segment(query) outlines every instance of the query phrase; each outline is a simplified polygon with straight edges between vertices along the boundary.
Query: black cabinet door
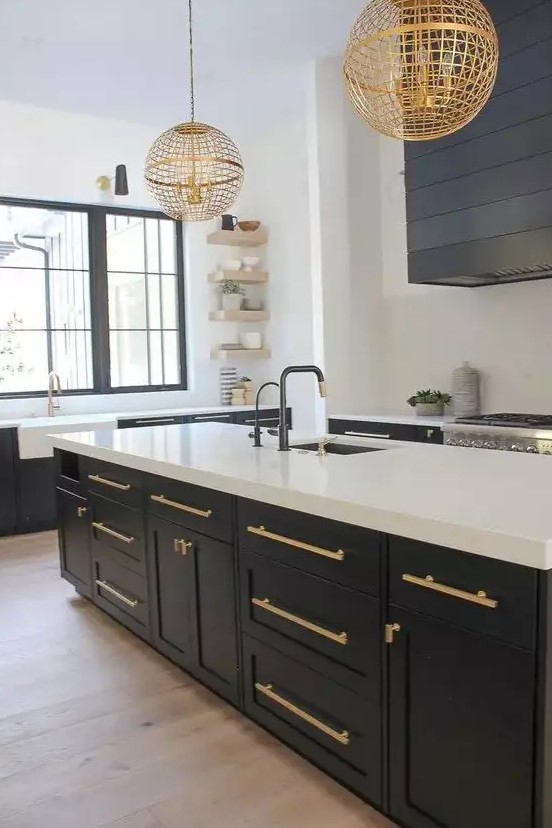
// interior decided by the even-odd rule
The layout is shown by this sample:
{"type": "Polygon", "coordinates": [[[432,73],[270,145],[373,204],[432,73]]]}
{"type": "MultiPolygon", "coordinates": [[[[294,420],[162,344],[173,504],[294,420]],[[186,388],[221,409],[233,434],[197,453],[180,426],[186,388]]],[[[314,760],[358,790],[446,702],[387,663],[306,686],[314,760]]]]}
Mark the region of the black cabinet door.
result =
{"type": "Polygon", "coordinates": [[[194,533],[188,533],[187,537],[192,543],[192,555],[194,567],[193,593],[191,597],[193,617],[193,659],[191,672],[219,694],[236,703],[238,699],[237,609],[236,604],[234,546],[194,533]]]}
{"type": "Polygon", "coordinates": [[[531,828],[532,819],[534,657],[531,653],[414,613],[390,607],[390,620],[401,626],[388,650],[390,662],[390,811],[392,819],[413,828],[531,828]]]}
{"type": "Polygon", "coordinates": [[[22,533],[48,530],[56,528],[55,470],[53,457],[19,460],[16,464],[17,486],[17,531],[22,533]]]}
{"type": "Polygon", "coordinates": [[[191,640],[192,636],[190,600],[193,590],[194,566],[190,542],[186,530],[175,524],[152,517],[149,521],[148,543],[150,598],[153,641],[157,649],[182,667],[189,668],[191,659],[191,640]]]}
{"type": "Polygon", "coordinates": [[[14,429],[0,429],[0,536],[12,534],[15,530],[16,518],[15,493],[14,456],[14,441],[16,433],[14,429]]]}
{"type": "Polygon", "coordinates": [[[81,594],[91,597],[91,567],[88,500],[73,493],[58,488],[56,491],[57,497],[58,531],[61,576],[73,584],[81,594]]]}

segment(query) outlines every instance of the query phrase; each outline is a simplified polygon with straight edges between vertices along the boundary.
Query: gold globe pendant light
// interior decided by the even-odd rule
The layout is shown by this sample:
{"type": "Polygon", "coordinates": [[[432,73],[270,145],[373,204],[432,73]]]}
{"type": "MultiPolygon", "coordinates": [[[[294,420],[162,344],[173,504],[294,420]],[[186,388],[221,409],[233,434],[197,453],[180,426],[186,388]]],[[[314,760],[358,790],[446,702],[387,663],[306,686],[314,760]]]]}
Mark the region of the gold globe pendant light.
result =
{"type": "Polygon", "coordinates": [[[489,99],[495,83],[499,56],[498,38],[490,15],[479,0],[372,0],[354,24],[344,58],[344,71],[346,86],[353,105],[364,120],[380,133],[407,141],[420,141],[440,138],[455,132],[474,119],[489,99]]]}
{"type": "Polygon", "coordinates": [[[192,0],[188,0],[189,24],[190,94],[191,118],[189,122],[179,124],[162,133],[151,146],[146,159],[145,172],[146,187],[165,214],[179,221],[205,221],[219,216],[234,203],[242,187],[244,170],[239,150],[229,137],[213,126],[195,121],[192,9],[192,0]]]}

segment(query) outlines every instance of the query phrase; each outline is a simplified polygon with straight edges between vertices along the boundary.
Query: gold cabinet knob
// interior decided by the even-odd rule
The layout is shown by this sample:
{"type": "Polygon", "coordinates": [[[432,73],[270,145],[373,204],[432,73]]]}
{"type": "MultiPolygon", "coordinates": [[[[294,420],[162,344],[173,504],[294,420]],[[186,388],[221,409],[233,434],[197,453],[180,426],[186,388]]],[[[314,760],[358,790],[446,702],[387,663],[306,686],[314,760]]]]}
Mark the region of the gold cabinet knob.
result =
{"type": "Polygon", "coordinates": [[[79,506],[77,509],[77,514],[78,518],[82,518],[87,512],[87,507],[83,506],[79,506]]]}

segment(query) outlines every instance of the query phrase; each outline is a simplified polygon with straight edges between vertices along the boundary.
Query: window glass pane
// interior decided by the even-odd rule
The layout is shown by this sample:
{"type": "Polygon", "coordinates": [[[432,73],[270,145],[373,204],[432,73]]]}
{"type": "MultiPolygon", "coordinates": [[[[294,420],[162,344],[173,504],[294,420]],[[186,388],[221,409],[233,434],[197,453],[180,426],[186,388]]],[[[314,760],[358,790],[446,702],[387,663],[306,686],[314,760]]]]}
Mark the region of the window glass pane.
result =
{"type": "Polygon", "coordinates": [[[147,270],[151,273],[157,273],[161,271],[160,251],[159,247],[160,243],[160,221],[156,219],[146,219],[147,259],[147,270]]]}
{"type": "Polygon", "coordinates": [[[109,319],[110,328],[145,329],[147,325],[145,280],[144,274],[136,273],[108,273],[109,319]]]}
{"type": "Polygon", "coordinates": [[[110,222],[107,226],[107,267],[109,271],[144,272],[146,268],[145,253],[145,242],[144,219],[135,217],[118,215],[114,217],[114,222],[110,222]]]}
{"type": "Polygon", "coordinates": [[[160,280],[162,277],[158,274],[149,274],[147,277],[148,293],[148,328],[162,328],[161,307],[161,295],[160,280]]]}
{"type": "Polygon", "coordinates": [[[151,385],[160,385],[164,384],[163,371],[162,333],[159,331],[151,331],[149,335],[150,339],[151,374],[151,385]]]}
{"type": "Polygon", "coordinates": [[[141,331],[115,330],[110,332],[110,371],[112,387],[140,386],[149,384],[147,331],[141,331]]]}
{"type": "Polygon", "coordinates": [[[177,283],[177,276],[163,275],[160,277],[161,283],[163,318],[163,328],[176,329],[178,326],[178,306],[177,283]]]}
{"type": "Polygon", "coordinates": [[[22,331],[15,325],[8,329],[0,330],[0,394],[29,392],[47,389],[48,381],[47,336],[45,332],[34,332],[22,331]]]}
{"type": "Polygon", "coordinates": [[[90,308],[89,279],[88,274],[81,271],[67,271],[50,271],[48,280],[50,304],[50,328],[55,329],[91,329],[90,308]]]}
{"type": "Polygon", "coordinates": [[[92,354],[91,331],[84,331],[67,330],[52,332],[52,362],[61,379],[62,390],[88,389],[93,387],[92,362],[92,354]]]}
{"type": "Polygon", "coordinates": [[[176,226],[173,221],[165,220],[160,220],[161,244],[161,271],[165,273],[176,273],[176,260],[175,256],[176,250],[176,226]]]}
{"type": "Polygon", "coordinates": [[[0,265],[0,328],[4,328],[9,320],[17,319],[18,327],[26,329],[43,329],[47,328],[46,307],[46,273],[44,269],[36,269],[30,270],[4,267],[0,265]]]}
{"type": "Polygon", "coordinates": [[[88,243],[88,218],[86,212],[19,206],[0,205],[0,266],[25,267],[36,267],[43,269],[45,265],[52,268],[89,269],[88,243]],[[27,244],[38,250],[28,249],[27,244]]]}
{"type": "Polygon", "coordinates": [[[173,384],[178,384],[180,381],[180,362],[178,340],[179,335],[177,331],[163,332],[164,352],[164,383],[168,385],[173,384]]]}

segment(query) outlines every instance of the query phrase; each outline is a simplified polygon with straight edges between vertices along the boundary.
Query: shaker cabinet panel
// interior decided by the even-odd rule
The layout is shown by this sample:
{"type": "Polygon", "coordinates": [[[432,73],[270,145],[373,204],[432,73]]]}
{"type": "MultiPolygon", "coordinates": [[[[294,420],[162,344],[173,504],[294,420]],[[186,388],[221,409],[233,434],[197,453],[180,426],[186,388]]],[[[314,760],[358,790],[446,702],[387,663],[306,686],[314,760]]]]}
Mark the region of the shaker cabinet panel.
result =
{"type": "Polygon", "coordinates": [[[238,664],[235,571],[234,546],[194,533],[189,533],[194,568],[193,591],[191,596],[193,619],[193,658],[190,671],[219,694],[234,702],[238,701],[238,664]]]}
{"type": "Polygon", "coordinates": [[[90,533],[89,505],[86,499],[73,493],[58,488],[56,491],[57,499],[58,531],[61,576],[74,585],[78,592],[88,597],[92,596],[91,580],[90,533]]]}
{"type": "Polygon", "coordinates": [[[191,617],[190,599],[193,589],[194,568],[189,540],[181,527],[152,517],[149,522],[148,540],[150,588],[152,620],[152,634],[156,648],[181,666],[188,668],[191,657],[192,622],[191,617]]]}
{"type": "Polygon", "coordinates": [[[390,619],[401,626],[389,648],[390,817],[412,828],[532,828],[532,808],[534,697],[535,662],[533,654],[476,634],[391,606],[390,619]]]}

